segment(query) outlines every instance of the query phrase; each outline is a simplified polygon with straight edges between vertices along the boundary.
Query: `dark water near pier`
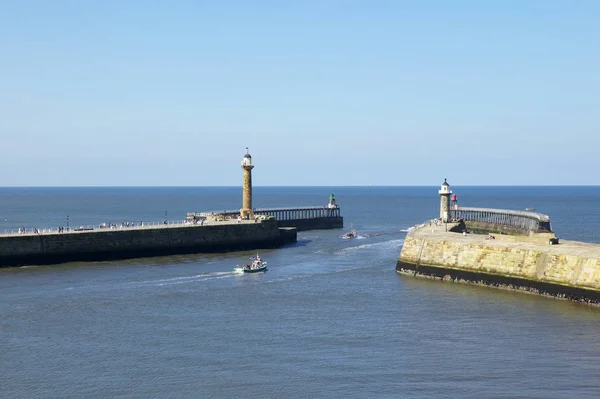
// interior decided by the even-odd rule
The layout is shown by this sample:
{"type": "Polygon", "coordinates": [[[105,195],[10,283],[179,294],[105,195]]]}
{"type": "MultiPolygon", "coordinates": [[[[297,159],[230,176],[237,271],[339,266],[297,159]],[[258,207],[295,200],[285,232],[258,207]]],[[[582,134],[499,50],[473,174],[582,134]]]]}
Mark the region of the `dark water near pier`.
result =
{"type": "MultiPolygon", "coordinates": [[[[334,191],[347,226],[352,223],[361,237],[355,240],[340,240],[341,230],[300,232],[298,245],[260,252],[270,265],[267,274],[232,275],[232,267],[247,260],[251,253],[245,252],[36,267],[0,269],[0,398],[309,398],[386,397],[435,398],[600,398],[600,309],[526,294],[398,276],[394,268],[407,228],[439,214],[438,187],[411,187],[277,188],[257,187],[253,205],[260,207],[323,205],[334,191]]],[[[240,208],[241,188],[0,188],[0,230],[65,225],[68,214],[71,226],[126,221],[157,221],[183,219],[186,212],[240,208]]],[[[528,206],[551,216],[553,228],[561,238],[600,243],[600,187],[453,187],[461,205],[524,210],[528,206]]]]}

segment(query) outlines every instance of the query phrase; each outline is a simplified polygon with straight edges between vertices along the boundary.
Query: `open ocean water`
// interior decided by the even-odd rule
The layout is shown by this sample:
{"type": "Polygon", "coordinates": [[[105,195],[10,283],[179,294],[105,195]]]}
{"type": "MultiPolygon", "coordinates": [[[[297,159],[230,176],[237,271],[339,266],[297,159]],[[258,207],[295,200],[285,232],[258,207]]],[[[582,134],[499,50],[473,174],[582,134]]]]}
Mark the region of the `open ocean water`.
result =
{"type": "MultiPolygon", "coordinates": [[[[231,268],[246,261],[252,252],[184,256],[0,269],[0,398],[509,398],[600,398],[600,308],[515,292],[399,276],[394,270],[407,228],[439,215],[438,187],[254,187],[255,207],[326,205],[330,191],[335,194],[347,227],[352,223],[360,235],[355,241],[339,238],[345,229],[300,232],[297,245],[260,252],[269,265],[269,272],[253,275],[235,275],[231,268]]],[[[183,219],[188,211],[238,209],[241,203],[241,187],[185,188],[0,188],[0,230],[65,225],[67,214],[71,226],[128,221],[158,221],[183,219]]],[[[600,243],[600,187],[453,187],[460,205],[523,210],[529,206],[551,217],[553,228],[560,238],[600,243]]]]}

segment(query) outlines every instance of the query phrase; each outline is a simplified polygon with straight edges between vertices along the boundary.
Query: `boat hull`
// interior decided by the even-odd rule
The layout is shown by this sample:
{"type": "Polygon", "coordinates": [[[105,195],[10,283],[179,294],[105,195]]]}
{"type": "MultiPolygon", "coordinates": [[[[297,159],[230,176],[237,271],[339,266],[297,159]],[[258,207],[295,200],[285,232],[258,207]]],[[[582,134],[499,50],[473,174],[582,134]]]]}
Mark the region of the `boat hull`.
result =
{"type": "Polygon", "coordinates": [[[267,266],[265,266],[255,269],[245,269],[244,268],[243,273],[254,273],[263,272],[267,270],[267,266]]]}
{"type": "Polygon", "coordinates": [[[353,230],[353,231],[348,232],[343,235],[342,238],[347,239],[353,239],[357,237],[357,233],[353,230]]]}
{"type": "Polygon", "coordinates": [[[267,266],[263,266],[263,267],[252,269],[248,269],[241,267],[234,268],[234,272],[242,274],[247,273],[256,273],[263,272],[267,271],[267,266]]]}

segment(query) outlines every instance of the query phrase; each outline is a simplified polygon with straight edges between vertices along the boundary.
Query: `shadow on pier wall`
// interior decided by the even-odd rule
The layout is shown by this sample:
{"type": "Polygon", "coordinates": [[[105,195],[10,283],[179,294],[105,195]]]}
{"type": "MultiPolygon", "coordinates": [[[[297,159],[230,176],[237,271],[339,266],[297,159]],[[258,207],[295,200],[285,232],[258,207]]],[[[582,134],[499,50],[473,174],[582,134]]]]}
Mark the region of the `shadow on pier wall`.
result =
{"type": "Polygon", "coordinates": [[[0,239],[0,266],[46,265],[78,261],[103,261],[182,254],[223,252],[275,248],[297,242],[297,231],[293,228],[279,228],[274,220],[253,224],[235,224],[120,230],[91,231],[73,233],[7,236],[0,239]]]}
{"type": "Polygon", "coordinates": [[[396,266],[396,271],[400,273],[452,282],[474,284],[495,287],[501,289],[519,291],[554,297],[558,299],[565,299],[597,305],[600,305],[600,292],[576,287],[541,282],[525,279],[492,274],[488,273],[481,273],[442,267],[426,265],[416,265],[398,260],[396,266]]]}

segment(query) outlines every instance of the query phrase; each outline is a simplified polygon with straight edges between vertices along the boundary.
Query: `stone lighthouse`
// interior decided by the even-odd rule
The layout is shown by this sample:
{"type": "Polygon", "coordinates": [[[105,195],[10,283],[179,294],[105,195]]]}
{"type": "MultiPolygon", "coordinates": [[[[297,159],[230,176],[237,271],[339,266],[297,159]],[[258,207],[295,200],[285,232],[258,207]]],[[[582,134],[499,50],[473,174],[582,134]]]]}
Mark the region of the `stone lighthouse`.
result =
{"type": "Polygon", "coordinates": [[[445,179],[441,186],[441,189],[439,190],[439,194],[441,198],[440,207],[440,220],[446,223],[449,221],[450,209],[450,197],[452,193],[449,185],[445,179]]]}
{"type": "Polygon", "coordinates": [[[248,149],[246,146],[246,153],[243,158],[241,164],[243,171],[243,181],[242,204],[242,208],[240,212],[241,217],[244,219],[254,218],[252,207],[252,179],[251,172],[254,167],[251,156],[248,151],[248,149]]]}

